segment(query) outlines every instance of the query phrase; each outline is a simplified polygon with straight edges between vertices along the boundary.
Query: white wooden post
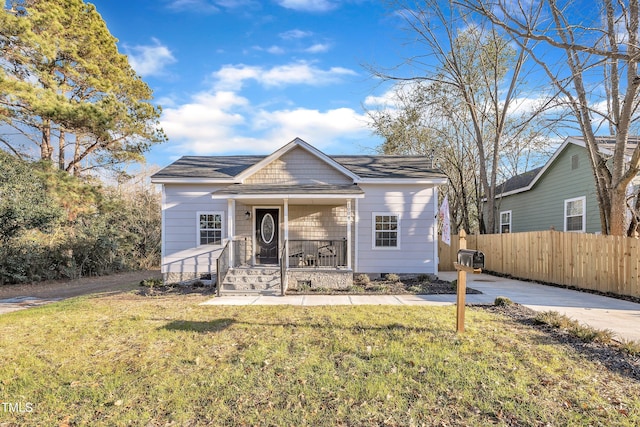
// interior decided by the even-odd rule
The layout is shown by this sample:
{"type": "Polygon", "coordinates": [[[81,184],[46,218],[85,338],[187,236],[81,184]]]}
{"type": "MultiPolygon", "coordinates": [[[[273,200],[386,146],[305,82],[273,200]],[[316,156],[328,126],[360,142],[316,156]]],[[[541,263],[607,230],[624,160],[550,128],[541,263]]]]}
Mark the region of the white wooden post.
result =
{"type": "Polygon", "coordinates": [[[229,240],[229,266],[232,267],[234,266],[234,249],[233,245],[234,231],[235,226],[234,222],[235,216],[235,199],[227,199],[228,205],[227,231],[227,236],[229,240]]]}
{"type": "Polygon", "coordinates": [[[285,250],[285,264],[286,268],[289,268],[289,229],[288,224],[289,208],[288,199],[284,199],[283,204],[284,216],[283,223],[284,228],[285,250]]]}
{"type": "Polygon", "coordinates": [[[354,217],[355,225],[355,234],[354,239],[355,253],[353,269],[354,272],[358,272],[358,268],[359,246],[359,200],[357,197],[355,200],[355,213],[354,217]]]}
{"type": "Polygon", "coordinates": [[[347,211],[347,255],[346,253],[347,259],[347,269],[351,269],[352,265],[351,258],[351,240],[352,218],[351,199],[347,199],[346,203],[347,211]]]}

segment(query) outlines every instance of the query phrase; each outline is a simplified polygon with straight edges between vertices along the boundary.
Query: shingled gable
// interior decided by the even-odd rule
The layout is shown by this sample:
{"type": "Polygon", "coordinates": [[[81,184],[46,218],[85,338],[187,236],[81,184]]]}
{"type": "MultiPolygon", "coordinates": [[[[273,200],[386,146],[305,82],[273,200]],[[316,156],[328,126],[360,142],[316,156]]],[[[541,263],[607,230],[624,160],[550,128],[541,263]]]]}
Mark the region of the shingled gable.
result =
{"type": "Polygon", "coordinates": [[[345,176],[354,182],[358,180],[358,176],[344,166],[311,145],[299,138],[295,138],[294,140],[274,152],[270,155],[264,158],[255,164],[241,172],[236,178],[241,183],[250,177],[290,152],[297,148],[303,149],[310,154],[325,163],[345,176]]]}

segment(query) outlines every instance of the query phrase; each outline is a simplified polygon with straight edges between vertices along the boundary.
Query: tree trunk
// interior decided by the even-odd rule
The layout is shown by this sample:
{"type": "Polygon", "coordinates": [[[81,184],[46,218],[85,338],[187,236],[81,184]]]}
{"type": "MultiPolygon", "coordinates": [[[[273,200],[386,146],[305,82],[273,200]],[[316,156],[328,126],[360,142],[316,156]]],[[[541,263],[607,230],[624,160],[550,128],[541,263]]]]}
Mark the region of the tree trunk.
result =
{"type": "Polygon", "coordinates": [[[44,120],[42,127],[42,137],[40,146],[41,150],[41,160],[51,161],[52,159],[53,148],[51,144],[51,124],[49,120],[44,120]]]}
{"type": "Polygon", "coordinates": [[[73,165],[73,175],[77,177],[79,177],[81,171],[79,162],[77,162],[78,157],[79,159],[80,151],[80,145],[82,138],[80,135],[76,135],[76,138],[74,150],[74,155],[73,160],[70,166],[73,165]]]}
{"type": "Polygon", "coordinates": [[[611,202],[609,218],[610,220],[610,234],[616,236],[627,236],[627,230],[625,226],[626,218],[626,192],[624,188],[616,188],[611,191],[611,202]]]}
{"type": "Polygon", "coordinates": [[[65,149],[66,147],[65,134],[64,130],[60,130],[59,143],[58,165],[59,170],[65,171],[65,149]]]}

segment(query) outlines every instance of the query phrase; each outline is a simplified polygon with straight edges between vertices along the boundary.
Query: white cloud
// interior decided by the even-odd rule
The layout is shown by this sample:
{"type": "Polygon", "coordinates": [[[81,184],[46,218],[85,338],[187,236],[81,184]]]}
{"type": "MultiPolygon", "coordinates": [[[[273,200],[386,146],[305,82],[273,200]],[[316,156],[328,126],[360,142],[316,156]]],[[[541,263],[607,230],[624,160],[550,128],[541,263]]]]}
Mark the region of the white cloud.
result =
{"type": "Polygon", "coordinates": [[[177,11],[197,11],[200,13],[216,13],[221,10],[211,2],[207,0],[171,0],[168,5],[169,9],[177,11]]]}
{"type": "Polygon", "coordinates": [[[313,32],[300,30],[298,29],[294,29],[279,34],[279,37],[285,40],[300,39],[313,36],[313,32]]]}
{"type": "Polygon", "coordinates": [[[287,52],[285,50],[283,47],[275,45],[269,46],[271,47],[266,48],[259,46],[254,46],[253,49],[257,51],[263,51],[272,54],[277,55],[281,55],[287,52]]]}
{"type": "Polygon", "coordinates": [[[278,4],[283,7],[289,9],[306,12],[324,12],[332,10],[338,6],[335,3],[327,0],[278,0],[278,4]]]}
{"type": "Polygon", "coordinates": [[[344,150],[344,140],[361,140],[372,134],[367,125],[367,117],[349,108],[340,108],[323,111],[305,108],[283,109],[270,111],[265,108],[253,108],[247,99],[232,92],[222,91],[211,93],[202,93],[195,95],[189,103],[164,110],[161,124],[171,143],[170,151],[186,155],[190,154],[205,155],[240,153],[270,153],[296,137],[300,137],[322,150],[328,149],[332,152],[344,150]]]}
{"type": "Polygon", "coordinates": [[[248,105],[248,100],[231,92],[218,92],[213,94],[201,93],[194,96],[191,102],[177,107],[164,109],[161,119],[161,126],[171,141],[177,141],[177,148],[182,152],[198,154],[206,154],[210,152],[217,152],[220,148],[214,144],[223,144],[234,135],[234,127],[245,124],[245,118],[240,111],[248,105]]]}
{"type": "Polygon", "coordinates": [[[299,108],[291,110],[261,111],[254,117],[253,122],[256,129],[265,131],[274,144],[282,144],[282,139],[299,137],[322,149],[331,145],[338,139],[357,139],[371,133],[371,129],[367,127],[368,119],[365,115],[359,114],[351,108],[340,108],[323,111],[314,109],[299,108]]]}
{"type": "Polygon", "coordinates": [[[167,3],[167,7],[172,10],[179,12],[192,12],[210,14],[219,12],[223,9],[231,10],[246,9],[250,7],[255,9],[260,7],[260,3],[253,0],[169,0],[167,3]]]}
{"type": "Polygon", "coordinates": [[[286,53],[285,52],[285,51],[282,47],[274,45],[266,49],[267,52],[271,54],[278,54],[278,55],[286,53]]]}
{"type": "Polygon", "coordinates": [[[142,76],[158,75],[163,73],[166,66],[177,62],[169,48],[162,44],[155,38],[151,40],[155,43],[152,45],[140,45],[129,47],[125,46],[125,50],[129,58],[129,62],[135,71],[142,76]]]}
{"type": "Polygon", "coordinates": [[[324,70],[316,67],[309,63],[304,61],[300,61],[266,69],[260,66],[250,66],[242,64],[238,65],[227,65],[222,67],[219,71],[214,73],[214,77],[218,80],[215,86],[218,90],[240,90],[245,80],[253,80],[266,87],[281,87],[289,85],[304,84],[314,86],[320,86],[340,82],[344,77],[357,75],[356,71],[341,67],[334,67],[324,70]]]}
{"type": "Polygon", "coordinates": [[[324,53],[329,51],[330,49],[330,45],[328,44],[321,43],[317,43],[305,49],[304,51],[308,53],[324,53]]]}

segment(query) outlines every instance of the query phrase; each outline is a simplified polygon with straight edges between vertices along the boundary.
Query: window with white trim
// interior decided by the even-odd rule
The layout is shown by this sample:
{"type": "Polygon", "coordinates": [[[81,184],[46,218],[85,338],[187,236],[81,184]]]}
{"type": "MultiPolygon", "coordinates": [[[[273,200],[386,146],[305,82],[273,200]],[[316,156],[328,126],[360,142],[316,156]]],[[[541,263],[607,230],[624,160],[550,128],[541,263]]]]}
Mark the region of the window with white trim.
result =
{"type": "Polygon", "coordinates": [[[510,210],[508,211],[504,211],[500,212],[500,233],[510,233],[511,231],[511,225],[512,211],[510,210]]]}
{"type": "Polygon", "coordinates": [[[223,213],[221,212],[198,212],[197,216],[198,218],[198,245],[222,245],[223,213]]]}
{"type": "Polygon", "coordinates": [[[585,196],[572,199],[568,199],[564,201],[564,231],[585,232],[586,230],[586,198],[585,196]]]}
{"type": "Polygon", "coordinates": [[[399,248],[400,246],[399,238],[400,226],[400,220],[399,215],[390,213],[374,213],[373,216],[373,244],[373,248],[399,248]]]}

